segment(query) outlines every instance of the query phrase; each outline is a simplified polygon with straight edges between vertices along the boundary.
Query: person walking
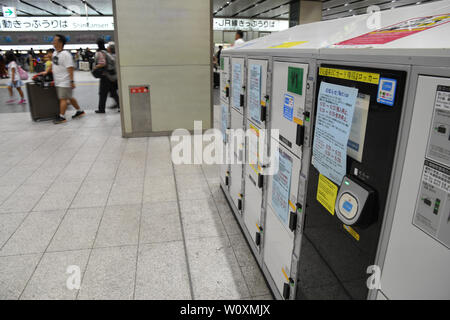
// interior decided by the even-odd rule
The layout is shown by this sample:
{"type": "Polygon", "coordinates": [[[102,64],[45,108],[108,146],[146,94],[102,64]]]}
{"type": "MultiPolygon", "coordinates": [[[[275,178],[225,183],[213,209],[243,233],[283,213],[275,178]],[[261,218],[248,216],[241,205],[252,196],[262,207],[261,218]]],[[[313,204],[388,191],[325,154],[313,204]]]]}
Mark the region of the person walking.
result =
{"type": "Polygon", "coordinates": [[[6,61],[8,65],[8,73],[10,80],[8,87],[9,94],[10,98],[6,103],[8,104],[12,104],[16,102],[14,98],[14,93],[13,89],[15,88],[18,92],[21,98],[18,104],[26,104],[26,100],[24,98],[24,94],[22,90],[23,83],[20,77],[18,69],[17,59],[14,52],[10,51],[6,53],[6,61]]]}
{"type": "Polygon", "coordinates": [[[117,105],[119,105],[119,98],[117,94],[117,90],[113,91],[112,89],[114,84],[112,83],[117,82],[117,78],[115,70],[115,65],[114,60],[112,55],[106,51],[105,42],[102,38],[98,38],[97,43],[98,49],[95,55],[94,61],[93,72],[95,76],[100,78],[99,95],[99,103],[98,108],[95,112],[99,114],[104,114],[106,107],[106,103],[109,92],[115,100],[117,105]]]}
{"type": "Polygon", "coordinates": [[[66,122],[65,113],[70,102],[77,112],[71,117],[74,119],[84,116],[85,112],[80,107],[77,101],[73,96],[73,90],[76,88],[74,80],[74,64],[72,55],[67,51],[63,50],[66,43],[66,38],[62,35],[54,35],[53,44],[55,51],[52,57],[52,64],[49,70],[46,71],[45,74],[53,73],[54,80],[60,105],[60,114],[53,123],[58,124],[66,122]]]}
{"type": "Polygon", "coordinates": [[[115,44],[114,42],[110,42],[109,41],[107,50],[113,60],[114,71],[114,75],[110,75],[109,79],[111,83],[110,89],[110,93],[111,97],[115,100],[116,104],[113,108],[113,109],[117,108],[120,113],[120,101],[118,93],[118,82],[116,66],[116,57],[115,44]]]}

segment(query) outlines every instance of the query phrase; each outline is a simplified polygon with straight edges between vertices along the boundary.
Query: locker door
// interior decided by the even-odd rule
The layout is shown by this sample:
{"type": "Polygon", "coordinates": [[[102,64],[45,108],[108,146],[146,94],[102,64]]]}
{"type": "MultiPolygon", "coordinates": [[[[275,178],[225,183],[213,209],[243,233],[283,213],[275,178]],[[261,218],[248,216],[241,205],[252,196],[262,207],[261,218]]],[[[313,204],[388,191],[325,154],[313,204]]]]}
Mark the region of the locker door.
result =
{"type": "Polygon", "coordinates": [[[231,75],[232,73],[231,82],[231,106],[235,109],[240,113],[243,114],[244,110],[245,98],[245,58],[232,58],[231,75]]]}
{"type": "Polygon", "coordinates": [[[260,131],[257,127],[250,123],[248,126],[247,153],[247,159],[245,167],[245,182],[244,215],[244,222],[253,240],[258,247],[260,245],[261,229],[261,220],[263,196],[264,178],[262,174],[262,168],[259,156],[260,139],[264,139],[260,135],[260,131]]]}
{"type": "MultiPolygon", "coordinates": [[[[301,163],[300,159],[293,155],[287,148],[280,144],[278,149],[279,153],[279,169],[278,173],[268,178],[267,207],[265,226],[264,249],[264,262],[268,269],[281,295],[285,297],[284,293],[290,289],[290,272],[293,252],[295,233],[298,216],[297,198],[301,168],[301,163]]],[[[272,144],[274,143],[274,139],[272,139],[272,144]]]]}
{"type": "Polygon", "coordinates": [[[279,129],[279,136],[272,136],[286,146],[292,152],[297,155],[301,153],[301,148],[303,144],[305,111],[305,105],[307,85],[308,65],[290,62],[274,62],[273,71],[273,92],[271,113],[272,129],[279,129]]]}
{"type": "Polygon", "coordinates": [[[222,57],[221,60],[221,70],[220,75],[221,73],[220,90],[220,95],[221,101],[227,103],[229,106],[231,92],[230,89],[230,58],[228,57],[222,57]]]}
{"type": "Polygon", "coordinates": [[[234,108],[231,112],[231,125],[232,133],[229,138],[231,143],[230,148],[232,164],[230,166],[230,195],[233,201],[237,208],[241,211],[243,208],[242,196],[243,190],[242,186],[243,168],[245,145],[245,133],[243,129],[243,115],[239,113],[234,108]]]}
{"type": "Polygon", "coordinates": [[[229,164],[230,154],[229,150],[228,131],[230,127],[230,114],[229,105],[225,102],[221,100],[221,128],[223,140],[223,156],[222,158],[223,162],[220,166],[220,170],[219,175],[220,173],[221,182],[227,187],[229,187],[229,169],[230,171],[229,164]]]}
{"type": "Polygon", "coordinates": [[[258,127],[262,129],[266,128],[267,110],[267,105],[269,101],[269,97],[267,93],[268,67],[268,60],[262,60],[248,59],[248,66],[247,89],[247,118],[253,122],[258,127]]]}

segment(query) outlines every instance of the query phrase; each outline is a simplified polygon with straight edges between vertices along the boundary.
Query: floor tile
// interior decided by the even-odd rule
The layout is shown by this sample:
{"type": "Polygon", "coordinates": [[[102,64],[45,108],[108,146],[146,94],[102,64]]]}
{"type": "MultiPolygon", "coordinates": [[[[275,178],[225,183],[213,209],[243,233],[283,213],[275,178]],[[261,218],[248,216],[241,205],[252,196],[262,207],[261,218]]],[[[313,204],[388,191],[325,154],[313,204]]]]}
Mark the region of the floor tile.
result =
{"type": "Polygon", "coordinates": [[[202,175],[181,175],[177,177],[177,186],[180,200],[186,200],[205,199],[210,197],[211,193],[206,180],[202,175]]]}
{"type": "Polygon", "coordinates": [[[28,185],[26,184],[17,189],[0,207],[0,213],[9,213],[14,212],[18,213],[23,212],[27,212],[31,211],[40,200],[47,190],[49,186],[40,184],[32,185],[28,185]]]}
{"type": "Polygon", "coordinates": [[[238,234],[229,236],[230,241],[234,251],[239,264],[242,267],[249,267],[258,265],[249,246],[247,242],[242,233],[238,234]]]}
{"type": "Polygon", "coordinates": [[[177,197],[175,185],[175,181],[172,175],[168,176],[156,176],[145,180],[145,183],[143,201],[145,203],[159,202],[172,201],[176,201],[177,197]]]}
{"type": "Polygon", "coordinates": [[[180,219],[177,202],[162,202],[160,203],[149,203],[144,205],[142,213],[142,217],[140,235],[140,243],[153,243],[173,241],[182,240],[182,236],[180,219]]]}
{"type": "Polygon", "coordinates": [[[98,232],[97,238],[94,245],[96,248],[103,247],[110,247],[128,245],[138,245],[139,229],[139,224],[141,212],[141,205],[126,205],[124,206],[112,206],[106,207],[98,232]]]}
{"type": "Polygon", "coordinates": [[[104,208],[98,208],[72,209],[67,212],[47,251],[62,251],[71,250],[88,249],[93,247],[94,242],[99,226],[100,221],[102,217],[104,208]]]}
{"type": "Polygon", "coordinates": [[[128,300],[133,298],[136,267],[137,250],[136,246],[121,247],[93,249],[81,287],[78,299],[85,300],[128,300]]]}
{"type": "Polygon", "coordinates": [[[0,216],[0,248],[3,246],[10,237],[16,230],[22,222],[26,215],[26,213],[17,213],[13,214],[4,214],[0,216]]]}
{"type": "Polygon", "coordinates": [[[138,261],[135,298],[141,300],[187,300],[191,299],[188,274],[183,242],[166,242],[168,243],[149,244],[140,246],[138,261]]]}
{"type": "Polygon", "coordinates": [[[209,199],[180,201],[180,205],[181,215],[186,239],[190,239],[210,237],[217,237],[226,235],[225,229],[218,212],[213,199],[210,197],[209,199]]]}
{"type": "Polygon", "coordinates": [[[248,289],[230,244],[227,237],[204,238],[203,239],[187,240],[187,252],[190,265],[191,275],[195,299],[203,300],[226,299],[238,299],[250,297],[250,293],[248,289]]]}
{"type": "Polygon", "coordinates": [[[79,208],[98,207],[106,205],[113,181],[95,181],[89,180],[91,181],[85,181],[79,190],[71,205],[71,208],[79,208]]]}
{"type": "Polygon", "coordinates": [[[49,212],[36,212],[30,213],[17,230],[0,251],[0,256],[38,253],[43,253],[46,249],[57,229],[65,212],[63,211],[53,211],[49,212]]]}
{"type": "Polygon", "coordinates": [[[260,296],[270,294],[269,290],[262,274],[257,264],[252,266],[247,266],[241,268],[245,281],[250,292],[251,296],[260,296]]]}
{"type": "Polygon", "coordinates": [[[64,210],[69,208],[80,187],[81,182],[77,182],[73,183],[54,183],[48,190],[42,198],[33,209],[33,211],[41,211],[60,210],[64,210]]]}
{"type": "Polygon", "coordinates": [[[78,277],[81,281],[89,256],[89,250],[73,251],[47,253],[44,254],[37,268],[25,289],[21,297],[22,300],[75,300],[78,290],[72,287],[68,286],[68,282],[71,286],[75,284],[71,277],[78,277]],[[77,276],[71,268],[68,268],[72,266],[77,267],[80,272],[77,276]]]}
{"type": "Polygon", "coordinates": [[[5,257],[0,257],[0,300],[17,300],[25,287],[35,268],[39,261],[41,254],[34,254],[30,255],[13,256],[5,257]]]}
{"type": "Polygon", "coordinates": [[[123,205],[134,204],[138,204],[142,203],[143,191],[143,179],[135,180],[116,180],[113,185],[111,191],[108,201],[109,206],[123,205]]]}

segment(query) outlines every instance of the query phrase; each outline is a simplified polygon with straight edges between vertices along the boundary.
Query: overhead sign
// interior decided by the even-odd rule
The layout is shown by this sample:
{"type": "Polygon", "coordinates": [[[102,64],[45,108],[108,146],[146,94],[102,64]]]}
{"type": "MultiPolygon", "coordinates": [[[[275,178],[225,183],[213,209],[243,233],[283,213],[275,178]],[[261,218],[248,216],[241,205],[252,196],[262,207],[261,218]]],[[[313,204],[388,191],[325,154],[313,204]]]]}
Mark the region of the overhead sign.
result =
{"type": "Polygon", "coordinates": [[[3,7],[3,17],[6,18],[15,18],[17,17],[16,8],[14,7],[3,7]]]}
{"type": "Polygon", "coordinates": [[[412,19],[378,30],[353,38],[336,44],[336,46],[350,46],[373,45],[377,45],[389,43],[396,40],[421,32],[450,22],[450,14],[444,14],[433,16],[416,18],[412,19]]]}
{"type": "Polygon", "coordinates": [[[285,20],[277,20],[255,19],[245,19],[223,18],[214,18],[214,25],[213,29],[217,31],[234,31],[238,30],[247,31],[255,31],[276,32],[288,29],[289,27],[289,21],[285,20]]]}
{"type": "Polygon", "coordinates": [[[114,30],[114,21],[113,17],[88,17],[90,18],[82,17],[18,17],[14,19],[2,17],[0,20],[0,31],[5,32],[17,32],[50,31],[50,32],[57,31],[59,32],[64,31],[110,31],[114,30]]]}

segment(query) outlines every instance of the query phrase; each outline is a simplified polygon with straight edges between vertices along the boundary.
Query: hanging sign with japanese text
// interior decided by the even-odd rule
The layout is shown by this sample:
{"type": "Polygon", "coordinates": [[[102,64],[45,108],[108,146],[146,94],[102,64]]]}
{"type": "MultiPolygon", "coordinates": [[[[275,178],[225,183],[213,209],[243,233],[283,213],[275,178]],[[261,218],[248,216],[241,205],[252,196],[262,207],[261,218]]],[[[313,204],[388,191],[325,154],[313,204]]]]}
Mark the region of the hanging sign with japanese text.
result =
{"type": "Polygon", "coordinates": [[[114,22],[113,17],[88,17],[90,18],[82,17],[18,17],[14,19],[1,17],[0,20],[0,31],[4,32],[27,31],[25,32],[42,31],[47,31],[51,32],[56,31],[108,31],[114,30],[114,22]]]}

